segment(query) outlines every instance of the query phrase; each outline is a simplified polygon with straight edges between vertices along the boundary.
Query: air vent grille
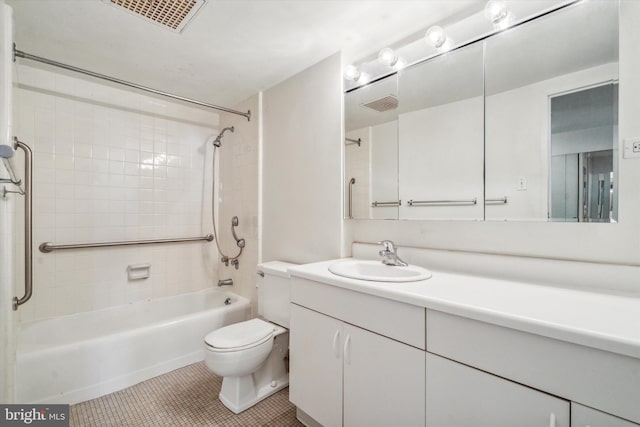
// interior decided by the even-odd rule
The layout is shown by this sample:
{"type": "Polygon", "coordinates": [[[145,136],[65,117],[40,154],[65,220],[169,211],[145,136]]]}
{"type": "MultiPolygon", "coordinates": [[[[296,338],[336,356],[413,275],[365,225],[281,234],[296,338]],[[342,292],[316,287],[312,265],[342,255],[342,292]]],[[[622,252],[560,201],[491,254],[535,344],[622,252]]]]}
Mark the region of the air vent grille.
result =
{"type": "Polygon", "coordinates": [[[367,102],[361,105],[363,106],[372,109],[379,112],[383,112],[395,109],[398,107],[398,98],[393,95],[387,95],[387,96],[367,102]]]}
{"type": "Polygon", "coordinates": [[[200,10],[207,0],[101,0],[105,3],[124,9],[145,19],[177,32],[181,32],[194,15],[200,10]]]}

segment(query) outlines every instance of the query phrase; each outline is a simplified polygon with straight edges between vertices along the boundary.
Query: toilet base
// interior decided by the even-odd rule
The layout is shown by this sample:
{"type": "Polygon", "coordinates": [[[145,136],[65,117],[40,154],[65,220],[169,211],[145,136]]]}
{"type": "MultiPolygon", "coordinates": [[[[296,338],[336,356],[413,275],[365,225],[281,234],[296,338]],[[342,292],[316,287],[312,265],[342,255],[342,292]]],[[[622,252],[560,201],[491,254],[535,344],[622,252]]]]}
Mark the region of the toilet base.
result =
{"type": "Polygon", "coordinates": [[[289,336],[289,332],[282,327],[281,330],[274,338],[273,348],[266,361],[253,373],[245,376],[237,377],[223,377],[222,387],[219,396],[220,401],[229,409],[237,414],[249,408],[260,401],[289,385],[289,378],[287,362],[289,336]]]}
{"type": "Polygon", "coordinates": [[[244,377],[224,377],[223,382],[222,389],[219,395],[219,399],[228,409],[237,414],[251,407],[260,401],[288,386],[289,382],[288,374],[272,383],[264,384],[261,388],[256,388],[254,382],[253,375],[249,375],[244,377]]]}

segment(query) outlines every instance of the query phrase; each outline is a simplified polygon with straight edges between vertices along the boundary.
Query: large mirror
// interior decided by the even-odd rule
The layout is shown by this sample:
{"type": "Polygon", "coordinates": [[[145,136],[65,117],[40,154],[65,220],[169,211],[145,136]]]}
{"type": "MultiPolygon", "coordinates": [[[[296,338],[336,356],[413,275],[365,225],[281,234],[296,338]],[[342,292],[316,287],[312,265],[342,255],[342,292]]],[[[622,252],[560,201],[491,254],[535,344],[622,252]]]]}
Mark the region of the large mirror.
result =
{"type": "Polygon", "coordinates": [[[484,216],[483,201],[483,47],[481,43],[477,43],[403,70],[399,74],[399,192],[402,203],[399,214],[400,219],[449,219],[482,220],[484,216]]]}
{"type": "Polygon", "coordinates": [[[618,85],[619,1],[586,1],[576,3],[523,24],[401,70],[397,74],[345,94],[345,218],[593,222],[616,222],[618,217],[618,85]]]}
{"type": "Polygon", "coordinates": [[[393,76],[347,93],[344,98],[345,107],[345,192],[345,218],[366,219],[397,219],[399,202],[398,193],[398,123],[397,116],[398,100],[397,77],[393,76]]]}
{"type": "Polygon", "coordinates": [[[486,118],[485,122],[486,194],[487,199],[504,197],[504,202],[486,203],[486,219],[585,222],[609,222],[617,219],[617,178],[618,138],[617,134],[618,74],[618,3],[614,1],[594,1],[580,3],[487,39],[485,55],[486,118]]]}

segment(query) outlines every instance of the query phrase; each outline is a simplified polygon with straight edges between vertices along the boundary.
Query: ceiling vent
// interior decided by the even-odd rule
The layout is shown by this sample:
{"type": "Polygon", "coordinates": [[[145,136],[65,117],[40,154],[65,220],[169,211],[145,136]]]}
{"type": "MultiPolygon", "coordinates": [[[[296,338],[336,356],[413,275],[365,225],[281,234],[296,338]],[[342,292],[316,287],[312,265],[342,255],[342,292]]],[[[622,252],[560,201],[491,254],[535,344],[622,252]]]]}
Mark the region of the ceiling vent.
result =
{"type": "Polygon", "coordinates": [[[398,107],[398,98],[393,95],[387,95],[387,96],[367,102],[362,104],[362,106],[372,109],[379,112],[383,112],[395,109],[398,107]]]}
{"type": "Polygon", "coordinates": [[[102,0],[103,2],[124,10],[178,33],[181,33],[190,21],[208,0],[102,0]]]}

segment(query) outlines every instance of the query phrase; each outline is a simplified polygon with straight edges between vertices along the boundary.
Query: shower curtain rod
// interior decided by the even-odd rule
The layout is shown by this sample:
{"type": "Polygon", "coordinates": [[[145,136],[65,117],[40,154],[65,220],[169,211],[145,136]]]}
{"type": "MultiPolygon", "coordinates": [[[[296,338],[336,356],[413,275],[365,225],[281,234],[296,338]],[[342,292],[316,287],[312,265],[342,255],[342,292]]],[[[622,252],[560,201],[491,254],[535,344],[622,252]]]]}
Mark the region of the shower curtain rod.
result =
{"type": "Polygon", "coordinates": [[[249,122],[251,115],[251,111],[243,112],[188,98],[162,91],[151,88],[134,83],[112,77],[69,65],[30,54],[16,49],[15,43],[13,49],[14,57],[14,62],[17,57],[34,61],[57,67],[76,72],[112,82],[144,91],[149,92],[167,97],[221,111],[246,117],[249,122]]]}

